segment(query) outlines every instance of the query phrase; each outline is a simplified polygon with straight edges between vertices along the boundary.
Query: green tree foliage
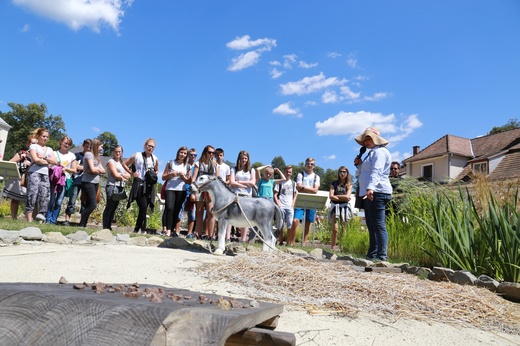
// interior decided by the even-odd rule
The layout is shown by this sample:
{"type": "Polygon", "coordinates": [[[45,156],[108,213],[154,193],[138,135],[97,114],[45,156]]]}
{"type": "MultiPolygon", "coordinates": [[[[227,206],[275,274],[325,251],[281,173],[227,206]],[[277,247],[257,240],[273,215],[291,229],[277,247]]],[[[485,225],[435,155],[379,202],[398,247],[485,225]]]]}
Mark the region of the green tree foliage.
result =
{"type": "Polygon", "coordinates": [[[515,129],[520,128],[520,122],[519,120],[515,118],[516,119],[510,119],[506,124],[502,126],[494,127],[492,129],[488,134],[490,135],[499,133],[515,129]]]}
{"type": "Polygon", "coordinates": [[[110,132],[103,132],[96,138],[103,142],[103,156],[112,156],[113,149],[118,145],[118,141],[115,135],[110,132]]]}
{"type": "Polygon", "coordinates": [[[49,132],[50,137],[47,145],[56,149],[61,138],[64,134],[65,130],[65,125],[60,115],[54,116],[53,115],[47,116],[47,106],[43,103],[39,104],[31,103],[26,106],[14,103],[7,103],[12,110],[4,113],[0,111],[0,117],[12,127],[8,135],[4,157],[10,159],[19,149],[26,149],[29,135],[37,128],[42,127],[46,128],[49,132]]]}
{"type": "Polygon", "coordinates": [[[275,156],[271,162],[271,166],[273,167],[276,167],[283,171],[286,165],[284,159],[281,157],[283,156],[275,156]]]}
{"type": "Polygon", "coordinates": [[[337,179],[337,175],[338,171],[328,168],[321,178],[321,180],[320,189],[328,191],[333,181],[337,179]]]}

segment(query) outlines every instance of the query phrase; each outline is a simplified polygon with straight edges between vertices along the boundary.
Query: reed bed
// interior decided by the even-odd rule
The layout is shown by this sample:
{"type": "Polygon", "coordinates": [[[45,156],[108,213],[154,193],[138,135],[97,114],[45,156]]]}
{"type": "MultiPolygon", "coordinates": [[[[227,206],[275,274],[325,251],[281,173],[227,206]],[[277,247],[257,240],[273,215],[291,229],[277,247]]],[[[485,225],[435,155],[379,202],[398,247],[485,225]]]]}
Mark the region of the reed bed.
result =
{"type": "Polygon", "coordinates": [[[361,312],[371,313],[395,320],[405,318],[475,327],[484,330],[496,330],[512,334],[520,334],[520,305],[508,301],[485,289],[472,286],[462,286],[451,283],[429,281],[407,274],[356,271],[342,261],[320,261],[306,259],[278,251],[273,252],[251,252],[238,256],[231,261],[198,267],[198,271],[212,280],[223,280],[241,285],[247,295],[251,298],[306,308],[309,314],[334,314],[355,317],[361,312]]]}

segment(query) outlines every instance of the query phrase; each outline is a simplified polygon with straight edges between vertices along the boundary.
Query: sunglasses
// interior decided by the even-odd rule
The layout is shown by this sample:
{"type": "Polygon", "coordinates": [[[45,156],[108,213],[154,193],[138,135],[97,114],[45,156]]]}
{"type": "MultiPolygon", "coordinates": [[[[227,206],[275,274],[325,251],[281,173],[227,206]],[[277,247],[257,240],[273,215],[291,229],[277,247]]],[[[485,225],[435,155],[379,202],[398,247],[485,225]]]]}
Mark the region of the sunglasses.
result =
{"type": "Polygon", "coordinates": [[[196,154],[189,154],[189,156],[195,157],[198,155],[196,154]]]}
{"type": "Polygon", "coordinates": [[[154,149],[156,147],[153,145],[147,145],[148,148],[150,148],[154,149]]]}
{"type": "Polygon", "coordinates": [[[343,170],[338,172],[341,174],[345,174],[348,172],[343,170]]]}
{"type": "Polygon", "coordinates": [[[315,164],[313,163],[306,163],[306,166],[315,166],[315,164]]]}
{"type": "Polygon", "coordinates": [[[391,170],[399,170],[399,168],[391,168],[391,170]]]}
{"type": "Polygon", "coordinates": [[[207,153],[211,155],[215,154],[215,152],[213,151],[207,151],[207,153]]]}

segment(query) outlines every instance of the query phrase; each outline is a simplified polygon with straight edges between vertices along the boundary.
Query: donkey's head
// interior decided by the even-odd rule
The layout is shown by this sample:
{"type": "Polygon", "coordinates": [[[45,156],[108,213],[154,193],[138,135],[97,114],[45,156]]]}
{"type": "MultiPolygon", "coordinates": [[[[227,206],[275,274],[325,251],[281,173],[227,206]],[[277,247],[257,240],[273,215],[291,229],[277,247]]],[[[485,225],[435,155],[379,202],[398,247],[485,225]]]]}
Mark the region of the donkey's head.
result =
{"type": "Polygon", "coordinates": [[[197,192],[203,192],[207,190],[208,190],[210,183],[216,180],[216,176],[204,175],[200,175],[196,180],[191,186],[192,191],[197,192]]]}

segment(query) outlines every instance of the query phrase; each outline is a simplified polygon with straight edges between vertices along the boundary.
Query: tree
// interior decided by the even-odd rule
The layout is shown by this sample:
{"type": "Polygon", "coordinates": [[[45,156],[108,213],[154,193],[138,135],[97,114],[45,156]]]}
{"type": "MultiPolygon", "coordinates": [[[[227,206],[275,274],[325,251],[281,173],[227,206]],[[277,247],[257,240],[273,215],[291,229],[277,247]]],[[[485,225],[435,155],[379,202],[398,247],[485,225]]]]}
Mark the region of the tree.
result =
{"type": "Polygon", "coordinates": [[[518,119],[514,118],[516,119],[509,119],[508,123],[505,124],[505,125],[497,127],[493,127],[489,133],[487,134],[490,135],[495,134],[511,130],[515,129],[520,128],[520,121],[518,121],[518,119]]]}
{"type": "MultiPolygon", "coordinates": [[[[283,156],[275,156],[271,162],[271,165],[274,169],[274,167],[278,168],[283,172],[286,165],[284,159],[281,157],[283,156]]],[[[281,177],[277,174],[279,173],[275,173],[274,179],[278,179],[281,177]]]]}
{"type": "Polygon", "coordinates": [[[60,115],[56,116],[46,116],[47,108],[44,103],[39,104],[31,103],[26,106],[14,103],[7,103],[12,110],[4,113],[0,111],[0,117],[12,127],[8,135],[4,157],[9,158],[13,156],[19,149],[27,149],[27,143],[29,135],[37,128],[41,127],[46,128],[49,132],[50,137],[47,143],[48,147],[56,148],[65,131],[65,125],[60,115]]]}
{"type": "Polygon", "coordinates": [[[101,133],[97,138],[98,139],[103,143],[103,156],[112,156],[113,149],[118,145],[118,141],[115,135],[110,132],[105,132],[101,133]]]}
{"type": "Polygon", "coordinates": [[[337,179],[338,170],[334,170],[329,168],[321,177],[321,180],[320,189],[328,191],[330,188],[330,186],[334,180],[338,180],[337,179]]]}

